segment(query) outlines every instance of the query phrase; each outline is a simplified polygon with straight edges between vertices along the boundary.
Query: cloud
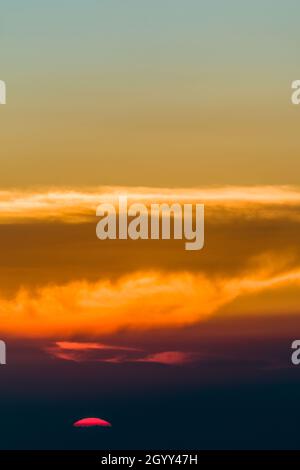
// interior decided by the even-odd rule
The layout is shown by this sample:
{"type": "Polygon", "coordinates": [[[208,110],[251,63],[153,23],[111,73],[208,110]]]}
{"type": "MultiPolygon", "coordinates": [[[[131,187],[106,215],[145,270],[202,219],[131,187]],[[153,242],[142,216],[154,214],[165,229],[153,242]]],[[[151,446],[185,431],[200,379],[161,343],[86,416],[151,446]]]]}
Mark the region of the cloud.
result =
{"type": "MultiPolygon", "coordinates": [[[[147,330],[157,328],[179,327],[194,324],[205,320],[224,306],[241,296],[292,285],[300,285],[300,270],[287,268],[276,259],[275,265],[271,258],[268,263],[264,257],[260,262],[256,260],[256,265],[235,276],[219,277],[206,275],[201,273],[180,272],[140,271],[121,277],[115,281],[105,279],[95,282],[77,281],[59,285],[48,285],[33,290],[22,289],[12,298],[0,298],[0,321],[2,333],[7,335],[42,338],[71,338],[77,335],[87,335],[91,337],[98,337],[125,329],[147,330]]],[[[107,346],[90,343],[89,349],[101,349],[107,346]]],[[[76,350],[76,345],[71,349],[76,350]]]]}
{"type": "Polygon", "coordinates": [[[46,347],[45,351],[52,356],[57,359],[75,362],[102,362],[119,364],[126,363],[153,363],[167,365],[181,365],[196,361],[196,354],[179,351],[166,351],[148,354],[138,349],[123,346],[109,345],[101,343],[59,341],[50,346],[46,347]]]}
{"type": "Polygon", "coordinates": [[[108,350],[134,351],[136,351],[136,349],[122,346],[110,345],[105,344],[96,342],[84,342],[64,341],[59,341],[55,343],[57,349],[62,350],[82,351],[101,350],[107,351],[108,350]]]}
{"type": "MultiPolygon", "coordinates": [[[[234,187],[199,189],[189,189],[104,187],[92,190],[0,191],[0,223],[10,223],[2,231],[3,261],[0,273],[3,291],[0,295],[0,326],[3,335],[22,337],[72,340],[77,337],[99,338],[125,329],[144,330],[182,327],[202,322],[243,296],[299,285],[300,275],[297,232],[300,210],[300,191],[296,187],[234,187]],[[143,202],[205,202],[207,209],[206,227],[207,243],[201,254],[192,256],[181,249],[176,251],[176,243],[146,242],[143,246],[137,242],[102,244],[95,236],[95,208],[101,202],[114,199],[119,194],[127,194],[129,198],[143,202]],[[39,222],[56,221],[51,227],[39,222]],[[91,224],[80,225],[88,219],[91,224]],[[67,222],[78,224],[75,228],[67,222]]],[[[79,357],[80,347],[73,342],[72,348],[60,345],[57,351],[60,355],[79,357]]],[[[102,349],[100,344],[91,342],[85,349],[89,355],[102,349]]],[[[121,360],[120,351],[107,360],[121,360]]],[[[103,351],[110,347],[104,344],[103,351]]],[[[276,308],[274,299],[272,307],[276,308]]]]}
{"type": "Polygon", "coordinates": [[[179,351],[167,351],[151,354],[143,358],[138,359],[137,362],[152,363],[162,364],[167,365],[181,365],[196,361],[196,356],[190,353],[183,352],[179,351]]]}
{"type": "Polygon", "coordinates": [[[53,344],[45,348],[45,351],[52,356],[56,358],[75,362],[98,361],[103,360],[104,362],[108,352],[108,359],[113,354],[120,351],[130,353],[136,352],[140,350],[134,348],[114,345],[108,345],[103,343],[93,342],[85,342],[63,341],[58,341],[53,344]]]}
{"type": "MultiPolygon", "coordinates": [[[[0,191],[0,223],[23,223],[27,221],[59,221],[67,223],[80,223],[86,221],[95,216],[96,207],[103,202],[117,202],[117,195],[127,195],[129,201],[137,201],[149,204],[156,202],[203,202],[209,207],[219,208],[221,206],[228,209],[235,209],[244,210],[250,207],[259,207],[263,206],[272,214],[271,207],[276,213],[283,207],[292,209],[300,206],[300,189],[287,186],[270,186],[236,187],[227,186],[216,188],[183,188],[173,189],[169,188],[125,187],[103,187],[85,190],[75,189],[60,189],[30,190],[24,191],[14,190],[0,191]]],[[[297,217],[297,212],[291,210],[289,216],[297,217]]],[[[259,216],[256,211],[255,216],[259,216]]]]}

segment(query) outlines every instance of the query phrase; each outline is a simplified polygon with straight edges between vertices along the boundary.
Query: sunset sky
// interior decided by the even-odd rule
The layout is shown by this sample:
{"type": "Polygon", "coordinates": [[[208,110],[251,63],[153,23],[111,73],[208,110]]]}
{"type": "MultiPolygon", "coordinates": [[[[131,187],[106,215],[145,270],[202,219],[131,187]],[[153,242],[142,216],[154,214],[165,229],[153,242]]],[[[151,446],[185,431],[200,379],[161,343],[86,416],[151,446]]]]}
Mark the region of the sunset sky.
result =
{"type": "Polygon", "coordinates": [[[298,0],[278,1],[268,0],[245,2],[234,0],[212,2],[193,0],[184,3],[180,0],[126,1],[67,0],[47,2],[10,0],[2,2],[0,26],[1,79],[8,81],[8,107],[1,109],[1,164],[0,185],[7,187],[35,185],[83,186],[114,185],[176,187],[211,185],[299,184],[299,158],[300,144],[298,136],[299,109],[290,105],[291,81],[299,78],[298,55],[300,6],[298,0]]]}
{"type": "Polygon", "coordinates": [[[1,285],[0,311],[1,331],[15,337],[65,339],[80,335],[93,339],[98,336],[115,333],[124,328],[143,330],[184,326],[203,322],[215,315],[263,315],[297,314],[300,276],[298,238],[300,194],[295,188],[270,186],[253,188],[245,187],[201,189],[109,188],[67,191],[59,190],[33,192],[28,190],[13,190],[0,192],[2,264],[0,271],[1,285]],[[205,224],[205,247],[200,252],[186,252],[182,241],[154,240],[114,240],[100,241],[95,235],[96,221],[95,209],[100,201],[114,200],[119,193],[127,194],[129,200],[144,202],[204,202],[206,207],[205,224]]]}
{"type": "MultiPolygon", "coordinates": [[[[9,0],[0,5],[0,78],[7,84],[7,105],[0,107],[0,338],[8,342],[8,363],[3,374],[0,415],[9,428],[0,445],[11,447],[145,446],[145,441],[155,448],[242,446],[259,424],[268,435],[281,392],[274,386],[274,403],[265,407],[261,384],[300,383],[290,363],[290,345],[300,331],[300,246],[300,146],[299,131],[300,107],[291,105],[291,82],[299,78],[299,0],[208,1],[152,0],[104,1],[55,0],[51,2],[9,0]],[[99,240],[96,236],[96,205],[113,200],[122,193],[132,202],[205,203],[205,247],[200,251],[185,251],[182,240],[99,240]],[[116,428],[116,433],[101,441],[82,441],[70,434],[68,423],[97,411],[116,428]],[[238,408],[246,409],[235,395],[246,383],[255,388],[253,401],[247,388],[249,430],[244,424],[245,440],[235,432],[240,427],[238,408]],[[10,414],[25,422],[29,413],[34,422],[26,437],[14,432],[10,414]],[[47,429],[40,425],[41,416],[51,419],[52,408],[67,430],[56,436],[54,418],[47,429]],[[188,433],[175,435],[172,404],[184,417],[188,433]],[[123,420],[136,404],[127,438],[122,437],[123,420]],[[211,422],[208,414],[220,394],[229,404],[228,410],[215,406],[211,422]],[[155,438],[149,434],[155,427],[153,409],[161,415],[162,426],[155,438]],[[200,444],[194,431],[201,415],[205,423],[200,444]],[[233,419],[231,439],[223,435],[229,418],[233,419]],[[216,436],[211,432],[216,422],[221,426],[216,436]],[[212,399],[206,389],[212,387],[212,399]]],[[[257,434],[257,445],[267,442],[257,434]]],[[[279,421],[286,414],[279,409],[279,421]]]]}

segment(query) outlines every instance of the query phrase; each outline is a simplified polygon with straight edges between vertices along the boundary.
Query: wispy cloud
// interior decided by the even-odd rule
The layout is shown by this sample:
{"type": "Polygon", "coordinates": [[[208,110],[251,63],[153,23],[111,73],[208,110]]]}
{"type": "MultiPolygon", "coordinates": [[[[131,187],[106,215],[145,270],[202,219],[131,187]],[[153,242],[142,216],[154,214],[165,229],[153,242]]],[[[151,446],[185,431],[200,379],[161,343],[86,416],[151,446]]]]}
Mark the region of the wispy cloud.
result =
{"type": "Polygon", "coordinates": [[[194,362],[198,355],[180,351],[166,351],[148,354],[144,351],[134,348],[100,343],[59,341],[45,348],[46,352],[57,359],[75,362],[99,362],[120,364],[125,363],[153,363],[167,365],[181,365],[194,362]]]}
{"type": "Polygon", "coordinates": [[[115,345],[111,345],[95,342],[85,342],[63,341],[58,341],[45,348],[45,351],[52,356],[59,359],[76,362],[97,361],[102,361],[104,362],[113,355],[122,351],[122,353],[132,353],[140,351],[134,348],[115,345]]]}
{"type": "Polygon", "coordinates": [[[216,208],[220,205],[224,207],[241,209],[253,205],[274,206],[278,208],[283,205],[287,207],[296,207],[300,205],[300,189],[287,186],[265,186],[243,187],[227,187],[215,188],[184,188],[172,189],[168,188],[124,187],[103,187],[85,190],[75,189],[58,189],[32,190],[23,191],[15,190],[0,191],[0,223],[32,221],[33,220],[56,220],[68,223],[79,223],[88,220],[95,215],[96,207],[102,202],[114,202],[119,194],[127,195],[128,199],[134,201],[138,200],[146,204],[150,204],[154,202],[174,202],[178,201],[185,202],[199,201],[216,208]]]}
{"type": "Polygon", "coordinates": [[[167,365],[181,365],[193,362],[196,360],[197,356],[193,354],[179,351],[167,351],[151,354],[137,360],[137,362],[152,363],[162,364],[167,365]]]}

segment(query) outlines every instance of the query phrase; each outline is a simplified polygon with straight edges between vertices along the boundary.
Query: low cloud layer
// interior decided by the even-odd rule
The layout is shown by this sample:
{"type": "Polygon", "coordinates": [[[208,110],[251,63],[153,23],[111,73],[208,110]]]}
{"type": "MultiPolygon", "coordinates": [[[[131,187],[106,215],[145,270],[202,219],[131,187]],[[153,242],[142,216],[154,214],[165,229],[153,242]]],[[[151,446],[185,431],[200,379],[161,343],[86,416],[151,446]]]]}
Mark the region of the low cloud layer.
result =
{"type": "Polygon", "coordinates": [[[300,270],[290,270],[282,269],[279,273],[271,264],[266,268],[265,263],[236,277],[218,278],[210,278],[202,274],[195,274],[184,272],[173,273],[151,272],[138,272],[122,277],[116,281],[103,280],[96,282],[77,281],[63,285],[50,285],[31,291],[23,289],[12,299],[0,298],[0,320],[2,332],[8,335],[31,337],[55,337],[68,338],[79,334],[97,336],[117,332],[123,329],[148,329],[186,326],[203,321],[215,313],[221,308],[241,296],[293,285],[300,285],[300,270]]]}
{"type": "Polygon", "coordinates": [[[182,365],[196,361],[199,355],[181,351],[167,351],[148,353],[144,350],[115,345],[110,345],[101,343],[79,342],[65,342],[56,342],[45,349],[48,354],[57,359],[75,362],[100,362],[113,364],[134,363],[147,363],[167,365],[182,365]]]}

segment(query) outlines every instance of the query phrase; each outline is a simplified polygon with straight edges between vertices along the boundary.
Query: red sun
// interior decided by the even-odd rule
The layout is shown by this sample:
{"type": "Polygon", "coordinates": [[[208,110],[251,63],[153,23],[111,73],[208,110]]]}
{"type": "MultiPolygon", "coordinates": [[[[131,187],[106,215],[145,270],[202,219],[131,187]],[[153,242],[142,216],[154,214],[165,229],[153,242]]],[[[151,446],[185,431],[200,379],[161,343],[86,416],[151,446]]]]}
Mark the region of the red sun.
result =
{"type": "Polygon", "coordinates": [[[105,427],[111,427],[111,423],[102,419],[92,417],[88,418],[80,419],[73,424],[74,427],[92,427],[96,426],[105,427]]]}

